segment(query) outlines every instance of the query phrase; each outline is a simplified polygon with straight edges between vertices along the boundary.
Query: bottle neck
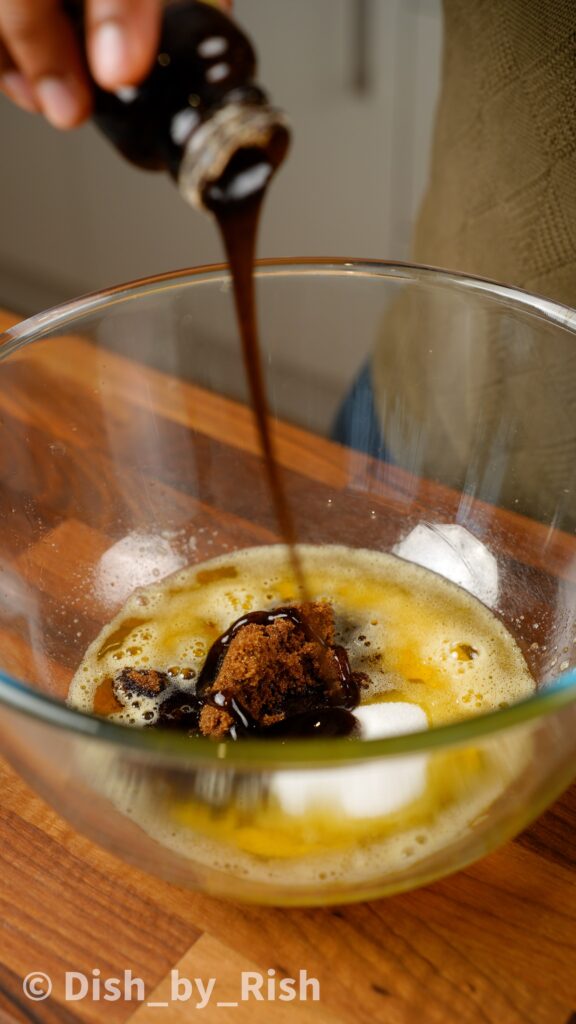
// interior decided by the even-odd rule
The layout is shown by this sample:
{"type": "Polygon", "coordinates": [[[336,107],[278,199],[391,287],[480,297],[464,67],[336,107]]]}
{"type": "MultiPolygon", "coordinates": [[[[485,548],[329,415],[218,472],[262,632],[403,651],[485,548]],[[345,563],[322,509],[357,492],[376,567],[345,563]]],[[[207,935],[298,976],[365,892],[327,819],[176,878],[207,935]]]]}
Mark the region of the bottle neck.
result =
{"type": "Polygon", "coordinates": [[[287,121],[280,111],[266,104],[231,102],[216,111],[193,131],[185,144],[178,176],[178,186],[185,200],[198,209],[212,209],[215,204],[238,203],[263,190],[268,180],[283,160],[288,146],[289,132],[287,121]]]}

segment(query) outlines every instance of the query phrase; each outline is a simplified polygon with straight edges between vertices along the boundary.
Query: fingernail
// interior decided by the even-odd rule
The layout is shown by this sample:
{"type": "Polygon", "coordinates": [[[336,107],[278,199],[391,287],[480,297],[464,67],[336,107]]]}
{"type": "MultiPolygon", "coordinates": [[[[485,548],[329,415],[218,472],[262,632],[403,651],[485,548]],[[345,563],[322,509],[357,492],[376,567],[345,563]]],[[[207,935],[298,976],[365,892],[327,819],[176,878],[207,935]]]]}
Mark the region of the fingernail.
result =
{"type": "Polygon", "coordinates": [[[45,116],[54,127],[61,129],[69,128],[75,125],[81,113],[81,104],[73,87],[65,79],[54,76],[41,79],[36,85],[36,93],[45,116]]]}
{"type": "Polygon", "coordinates": [[[121,25],[114,21],[107,21],[99,25],[96,29],[93,37],[92,50],[92,62],[94,73],[102,85],[115,85],[123,83],[128,59],[128,48],[125,33],[121,25]]]}
{"type": "Polygon", "coordinates": [[[38,107],[32,87],[24,75],[14,70],[4,72],[0,77],[0,86],[19,107],[29,112],[34,113],[38,111],[38,107]]]}

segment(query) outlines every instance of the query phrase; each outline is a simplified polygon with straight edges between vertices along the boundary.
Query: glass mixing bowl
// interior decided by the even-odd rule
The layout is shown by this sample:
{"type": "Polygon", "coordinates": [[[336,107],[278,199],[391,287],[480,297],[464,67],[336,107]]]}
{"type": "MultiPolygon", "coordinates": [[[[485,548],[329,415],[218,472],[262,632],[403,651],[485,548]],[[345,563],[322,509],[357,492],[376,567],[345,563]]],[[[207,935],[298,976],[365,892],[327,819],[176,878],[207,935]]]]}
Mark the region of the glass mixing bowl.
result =
{"type": "Polygon", "coordinates": [[[465,588],[491,608],[517,641],[539,686],[529,700],[488,713],[462,708],[463,720],[422,732],[382,739],[216,742],[161,731],[130,729],[78,712],[64,703],[70,681],[87,647],[135,589],[189,565],[241,548],[276,542],[277,533],[247,401],[227,270],[218,266],[160,276],[73,301],[16,326],[0,338],[0,737],[2,751],[31,785],[82,831],[122,857],[169,879],[225,897],[274,904],[323,904],[363,899],[408,889],[463,867],[522,829],[566,786],[574,772],[576,745],[576,511],[573,451],[576,312],[514,289],[420,267],[339,260],[261,262],[257,282],[263,353],[277,446],[301,542],[377,549],[423,565],[465,588]],[[330,795],[330,806],[318,807],[318,781],[330,795]],[[400,800],[418,779],[418,798],[400,800]]]}

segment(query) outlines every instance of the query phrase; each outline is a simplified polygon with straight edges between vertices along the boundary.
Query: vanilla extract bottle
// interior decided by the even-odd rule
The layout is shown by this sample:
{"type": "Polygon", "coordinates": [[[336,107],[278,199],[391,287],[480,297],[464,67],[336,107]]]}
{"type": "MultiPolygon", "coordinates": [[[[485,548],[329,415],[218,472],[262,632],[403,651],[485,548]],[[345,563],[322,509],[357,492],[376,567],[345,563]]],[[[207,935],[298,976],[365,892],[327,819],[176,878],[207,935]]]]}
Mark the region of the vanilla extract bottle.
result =
{"type": "MultiPolygon", "coordinates": [[[[200,0],[173,0],[164,9],[160,44],[154,66],[143,82],[111,93],[94,86],[94,121],[102,132],[127,159],[141,168],[166,171],[175,179],[184,198],[194,206],[216,210],[220,203],[238,202],[264,192],[267,183],[284,158],[290,140],[285,115],[270,105],[266,94],[255,81],[256,57],[252,44],[236,23],[220,9],[200,0]]],[[[83,5],[77,0],[67,0],[67,10],[81,31],[83,5]]]]}

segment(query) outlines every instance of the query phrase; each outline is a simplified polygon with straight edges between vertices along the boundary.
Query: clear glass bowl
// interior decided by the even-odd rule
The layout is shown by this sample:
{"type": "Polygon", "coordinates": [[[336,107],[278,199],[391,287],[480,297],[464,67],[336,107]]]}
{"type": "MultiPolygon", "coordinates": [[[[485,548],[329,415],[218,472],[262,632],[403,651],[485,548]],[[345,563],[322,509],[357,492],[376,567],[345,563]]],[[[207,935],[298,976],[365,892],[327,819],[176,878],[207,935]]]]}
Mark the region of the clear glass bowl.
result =
{"type": "Polygon", "coordinates": [[[248,407],[226,268],[212,267],[166,275],[79,299],[10,329],[0,340],[0,738],[2,750],[28,782],[76,826],[118,855],[168,879],[225,897],[274,904],[322,904],[364,899],[421,885],[471,862],[522,829],[566,786],[573,774],[576,745],[576,560],[572,398],[576,356],[576,312],[513,289],[419,267],[338,260],[260,263],[258,289],[263,353],[279,451],[302,542],[387,550],[426,566],[467,588],[494,611],[517,640],[539,685],[535,695],[520,703],[428,731],[376,740],[215,743],[152,730],[127,729],[65,706],[68,684],[88,645],[134,589],[183,567],[235,549],[275,542],[276,529],[248,407]],[[400,814],[390,798],[416,776],[427,780],[423,796],[400,814]],[[334,804],[326,816],[311,805],[318,778],[332,785],[334,804]],[[356,814],[344,797],[360,790],[376,794],[372,808],[356,814]],[[288,810],[274,802],[279,783],[300,795],[288,810]]]}

